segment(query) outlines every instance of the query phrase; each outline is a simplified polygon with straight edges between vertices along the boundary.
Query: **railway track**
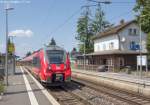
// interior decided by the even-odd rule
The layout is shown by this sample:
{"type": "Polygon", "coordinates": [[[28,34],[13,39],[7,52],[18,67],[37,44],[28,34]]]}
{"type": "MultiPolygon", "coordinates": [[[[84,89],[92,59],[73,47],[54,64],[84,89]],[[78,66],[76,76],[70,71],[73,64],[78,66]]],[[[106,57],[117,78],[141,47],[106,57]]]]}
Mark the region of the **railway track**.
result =
{"type": "Polygon", "coordinates": [[[62,105],[90,105],[87,100],[85,100],[78,96],[65,89],[63,86],[58,86],[60,87],[53,87],[55,88],[51,87],[47,90],[56,98],[56,100],[62,105]]]}
{"type": "Polygon", "coordinates": [[[50,93],[51,94],[52,94],[61,105],[150,105],[150,99],[146,98],[142,96],[136,95],[138,94],[133,94],[123,91],[117,90],[119,89],[115,89],[108,87],[102,86],[93,84],[93,83],[88,82],[77,79],[73,79],[72,82],[66,84],[62,86],[56,87],[49,87],[47,88],[50,93]]]}
{"type": "Polygon", "coordinates": [[[63,105],[131,105],[133,104],[129,104],[125,102],[115,99],[117,98],[111,97],[107,94],[100,93],[100,92],[90,88],[86,86],[79,83],[79,84],[73,81],[72,82],[60,87],[56,87],[52,88],[52,87],[48,89],[50,93],[54,96],[59,103],[63,105]]]}
{"type": "Polygon", "coordinates": [[[148,98],[135,94],[134,94],[127,92],[112,88],[107,88],[109,87],[95,85],[95,84],[80,80],[76,79],[73,80],[73,81],[78,84],[84,85],[88,86],[88,87],[93,89],[101,93],[108,95],[117,99],[124,102],[128,103],[130,105],[150,105],[150,98],[148,98]]]}

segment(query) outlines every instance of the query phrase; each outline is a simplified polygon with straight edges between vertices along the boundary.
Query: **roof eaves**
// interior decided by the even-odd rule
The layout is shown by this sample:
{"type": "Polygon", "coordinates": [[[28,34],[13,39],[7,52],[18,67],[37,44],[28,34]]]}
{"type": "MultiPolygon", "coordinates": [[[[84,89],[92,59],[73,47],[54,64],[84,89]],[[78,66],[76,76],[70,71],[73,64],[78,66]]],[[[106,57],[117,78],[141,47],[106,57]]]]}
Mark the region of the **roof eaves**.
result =
{"type": "Polygon", "coordinates": [[[118,34],[122,29],[124,29],[126,26],[130,25],[131,23],[136,22],[136,20],[134,20],[124,23],[123,25],[118,25],[114,27],[105,31],[105,32],[100,33],[95,36],[92,38],[94,40],[98,38],[107,37],[107,36],[111,36],[112,35],[118,34]],[[110,32],[108,32],[109,30],[110,32]],[[108,33],[107,32],[108,32],[108,33]]]}

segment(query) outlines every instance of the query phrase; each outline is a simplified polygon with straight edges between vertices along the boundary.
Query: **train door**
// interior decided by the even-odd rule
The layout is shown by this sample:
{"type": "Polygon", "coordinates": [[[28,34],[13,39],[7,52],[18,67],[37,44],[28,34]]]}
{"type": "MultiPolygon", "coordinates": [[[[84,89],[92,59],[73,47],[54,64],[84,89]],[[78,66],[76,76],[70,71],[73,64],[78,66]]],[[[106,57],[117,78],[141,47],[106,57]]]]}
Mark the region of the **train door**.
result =
{"type": "Polygon", "coordinates": [[[33,72],[37,75],[39,75],[41,68],[40,58],[38,57],[34,57],[33,60],[33,72]]]}

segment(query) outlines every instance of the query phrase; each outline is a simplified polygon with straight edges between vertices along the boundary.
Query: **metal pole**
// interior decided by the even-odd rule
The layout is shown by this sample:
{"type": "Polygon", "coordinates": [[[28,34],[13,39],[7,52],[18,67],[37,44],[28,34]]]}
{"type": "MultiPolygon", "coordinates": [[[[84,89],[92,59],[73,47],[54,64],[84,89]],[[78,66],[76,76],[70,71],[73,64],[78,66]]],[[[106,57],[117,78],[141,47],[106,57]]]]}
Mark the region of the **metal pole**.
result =
{"type": "MultiPolygon", "coordinates": [[[[136,75],[138,76],[139,75],[138,71],[140,70],[138,70],[139,66],[138,68],[138,61],[137,64],[137,68],[136,75]]],[[[137,59],[138,59],[138,58],[137,57],[137,59]]]]}
{"type": "Polygon", "coordinates": [[[148,77],[148,62],[147,61],[148,61],[146,57],[146,74],[145,76],[148,77]]]}
{"type": "MultiPolygon", "coordinates": [[[[86,52],[86,43],[88,35],[88,20],[89,10],[89,6],[87,6],[86,9],[86,17],[87,21],[86,19],[87,24],[86,31],[86,39],[84,41],[84,69],[85,71],[86,60],[85,56],[86,52]]],[[[87,0],[87,4],[88,4],[88,0],[87,0]]]]}
{"type": "Polygon", "coordinates": [[[9,8],[8,5],[5,10],[6,14],[6,50],[5,61],[5,65],[6,79],[6,86],[8,86],[8,12],[9,10],[13,10],[13,8],[9,8]]]}
{"type": "Polygon", "coordinates": [[[8,86],[8,10],[6,8],[6,49],[5,62],[5,67],[6,81],[6,86],[8,86]]]}
{"type": "Polygon", "coordinates": [[[86,65],[85,58],[85,41],[84,44],[84,71],[85,69],[85,63],[86,65]]]}
{"type": "Polygon", "coordinates": [[[141,24],[141,17],[140,19],[140,78],[142,78],[142,37],[141,24]]]}
{"type": "MultiPolygon", "coordinates": [[[[102,18],[101,16],[100,25],[100,30],[98,31],[102,32],[102,18]]],[[[99,2],[98,4],[98,9],[100,9],[99,11],[102,11],[101,8],[101,4],[99,2]]],[[[100,15],[102,16],[102,12],[100,15]]],[[[97,35],[97,32],[96,33],[97,35]]]]}
{"type": "Polygon", "coordinates": [[[13,74],[15,74],[16,68],[16,58],[14,53],[13,55],[13,74]]]}

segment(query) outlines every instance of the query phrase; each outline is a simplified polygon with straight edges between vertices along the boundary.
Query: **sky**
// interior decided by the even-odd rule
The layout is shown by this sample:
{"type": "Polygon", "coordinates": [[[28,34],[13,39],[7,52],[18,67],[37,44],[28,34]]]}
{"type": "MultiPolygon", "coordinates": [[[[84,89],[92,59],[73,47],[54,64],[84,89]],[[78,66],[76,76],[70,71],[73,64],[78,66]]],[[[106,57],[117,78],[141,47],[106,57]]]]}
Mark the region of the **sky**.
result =
{"type": "MultiPolygon", "coordinates": [[[[34,51],[39,49],[49,42],[50,42],[51,38],[53,37],[58,45],[65,48],[67,51],[71,51],[73,47],[77,47],[78,43],[78,41],[74,38],[77,34],[76,29],[77,31],[77,23],[78,19],[83,11],[84,10],[80,8],[87,4],[87,0],[0,0],[0,52],[4,53],[6,51],[5,48],[5,39],[6,35],[5,30],[6,25],[5,24],[5,12],[6,4],[8,3],[10,7],[14,7],[14,10],[9,11],[8,15],[9,31],[9,35],[14,36],[13,39],[11,38],[15,44],[16,48],[16,52],[15,50],[16,55],[18,55],[22,57],[29,51],[34,51]]],[[[135,0],[111,0],[112,3],[107,5],[103,4],[102,3],[102,8],[105,13],[106,20],[113,24],[118,24],[122,18],[123,20],[128,21],[135,19],[135,14],[133,10],[132,10],[135,5],[135,0]]],[[[92,17],[94,17],[94,12],[96,8],[97,7],[90,7],[92,17]]],[[[96,3],[88,2],[89,6],[96,3]]],[[[96,0],[99,1],[103,1],[101,0],[96,0]]]]}

